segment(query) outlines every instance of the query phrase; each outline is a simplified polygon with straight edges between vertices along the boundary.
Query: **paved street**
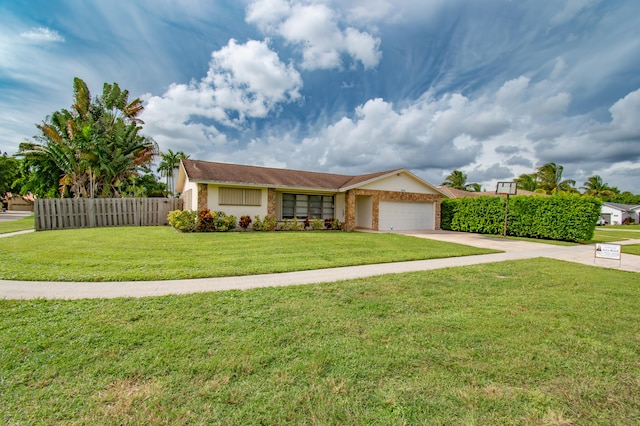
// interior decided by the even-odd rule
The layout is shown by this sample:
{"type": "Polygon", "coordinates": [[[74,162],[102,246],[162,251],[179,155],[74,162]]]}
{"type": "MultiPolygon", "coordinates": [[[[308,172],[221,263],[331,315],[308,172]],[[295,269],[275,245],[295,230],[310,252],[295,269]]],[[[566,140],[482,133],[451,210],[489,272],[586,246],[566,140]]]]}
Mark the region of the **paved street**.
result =
{"type": "Polygon", "coordinates": [[[4,212],[0,211],[0,222],[6,222],[15,220],[19,219],[33,215],[33,212],[29,211],[6,211],[4,212]]]}

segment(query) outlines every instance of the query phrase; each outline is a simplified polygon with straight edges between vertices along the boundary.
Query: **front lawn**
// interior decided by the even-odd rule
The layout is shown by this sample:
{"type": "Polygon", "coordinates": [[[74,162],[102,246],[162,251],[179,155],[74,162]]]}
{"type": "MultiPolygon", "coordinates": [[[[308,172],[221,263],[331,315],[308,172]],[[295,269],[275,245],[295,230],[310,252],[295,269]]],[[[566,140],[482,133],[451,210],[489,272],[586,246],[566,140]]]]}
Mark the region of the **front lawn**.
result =
{"type": "Polygon", "coordinates": [[[101,228],[39,232],[4,238],[0,247],[0,279],[48,281],[113,281],[178,279],[245,275],[297,271],[346,266],[496,253],[496,251],[402,235],[352,232],[307,231],[301,232],[244,232],[183,234],[169,227],[125,227],[121,228],[101,228]]]}
{"type": "Polygon", "coordinates": [[[152,298],[67,301],[0,301],[0,424],[207,424],[218,425],[297,424],[448,425],[461,424],[496,425],[518,424],[535,425],[639,424],[640,420],[640,282],[637,274],[544,259],[532,259],[312,285],[152,298]]]}

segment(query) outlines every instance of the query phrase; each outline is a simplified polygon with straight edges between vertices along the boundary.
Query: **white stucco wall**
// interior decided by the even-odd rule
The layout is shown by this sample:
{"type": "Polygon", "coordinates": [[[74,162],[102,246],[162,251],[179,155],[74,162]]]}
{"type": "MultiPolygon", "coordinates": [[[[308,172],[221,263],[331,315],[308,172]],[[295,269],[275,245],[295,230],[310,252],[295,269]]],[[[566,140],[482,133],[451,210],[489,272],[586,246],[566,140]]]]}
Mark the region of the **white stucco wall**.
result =
{"type": "Polygon", "coordinates": [[[197,184],[187,181],[185,184],[180,197],[185,200],[185,204],[183,208],[186,210],[197,210],[197,184]],[[190,196],[191,200],[191,202],[188,206],[188,199],[184,196],[191,190],[190,196]]]}
{"type": "Polygon", "coordinates": [[[606,205],[601,206],[601,214],[610,214],[610,224],[612,225],[621,224],[628,215],[620,210],[606,205]]]}
{"type": "Polygon", "coordinates": [[[434,194],[438,193],[418,180],[404,173],[399,173],[366,185],[361,186],[360,189],[375,190],[405,192],[428,194],[434,194]]]}

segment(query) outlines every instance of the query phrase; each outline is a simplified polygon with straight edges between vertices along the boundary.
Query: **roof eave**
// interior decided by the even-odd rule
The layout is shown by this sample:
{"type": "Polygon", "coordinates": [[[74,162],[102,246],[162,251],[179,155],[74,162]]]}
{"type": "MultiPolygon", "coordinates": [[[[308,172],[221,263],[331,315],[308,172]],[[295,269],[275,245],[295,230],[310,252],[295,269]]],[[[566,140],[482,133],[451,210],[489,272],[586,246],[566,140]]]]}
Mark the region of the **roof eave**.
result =
{"type": "Polygon", "coordinates": [[[191,182],[202,184],[215,185],[224,185],[237,187],[266,188],[283,189],[295,191],[310,191],[335,193],[340,192],[339,189],[334,188],[314,187],[295,186],[279,184],[259,183],[236,182],[232,181],[201,180],[193,179],[191,182]]]}
{"type": "MultiPolygon", "coordinates": [[[[339,188],[340,192],[346,192],[349,190],[353,189],[375,182],[389,177],[395,174],[398,174],[404,172],[409,172],[405,169],[398,169],[387,172],[389,173],[378,176],[372,178],[355,184],[344,187],[339,188]]],[[[353,176],[356,177],[358,176],[353,176]]]]}

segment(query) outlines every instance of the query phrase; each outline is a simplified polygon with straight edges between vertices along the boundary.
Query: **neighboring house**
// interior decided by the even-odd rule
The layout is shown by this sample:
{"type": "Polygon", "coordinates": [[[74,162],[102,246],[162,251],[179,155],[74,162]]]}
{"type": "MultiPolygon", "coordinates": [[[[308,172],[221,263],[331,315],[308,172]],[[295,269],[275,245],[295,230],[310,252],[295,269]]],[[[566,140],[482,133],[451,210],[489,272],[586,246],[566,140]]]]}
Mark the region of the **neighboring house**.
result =
{"type": "Polygon", "coordinates": [[[239,217],[245,215],[274,216],[277,220],[314,218],[339,219],[347,230],[362,228],[377,230],[427,230],[440,229],[440,204],[445,195],[435,187],[404,169],[399,169],[369,174],[354,176],[240,165],[192,160],[181,160],[176,189],[184,200],[184,209],[197,210],[207,208],[239,217]]]}
{"type": "MultiPolygon", "coordinates": [[[[463,198],[468,197],[468,198],[484,196],[501,196],[494,191],[475,192],[456,189],[444,186],[437,186],[438,190],[443,193],[449,198],[463,198]]],[[[546,194],[543,194],[525,190],[517,189],[517,195],[531,195],[546,196],[546,194]]]]}
{"type": "Polygon", "coordinates": [[[626,218],[631,218],[634,223],[639,223],[640,205],[632,205],[604,202],[601,209],[601,217],[605,220],[606,224],[622,224],[626,218]]]}
{"type": "Polygon", "coordinates": [[[23,196],[16,194],[7,193],[5,198],[2,200],[4,205],[6,202],[7,210],[12,211],[34,211],[34,203],[35,197],[30,194],[23,196]]]}

